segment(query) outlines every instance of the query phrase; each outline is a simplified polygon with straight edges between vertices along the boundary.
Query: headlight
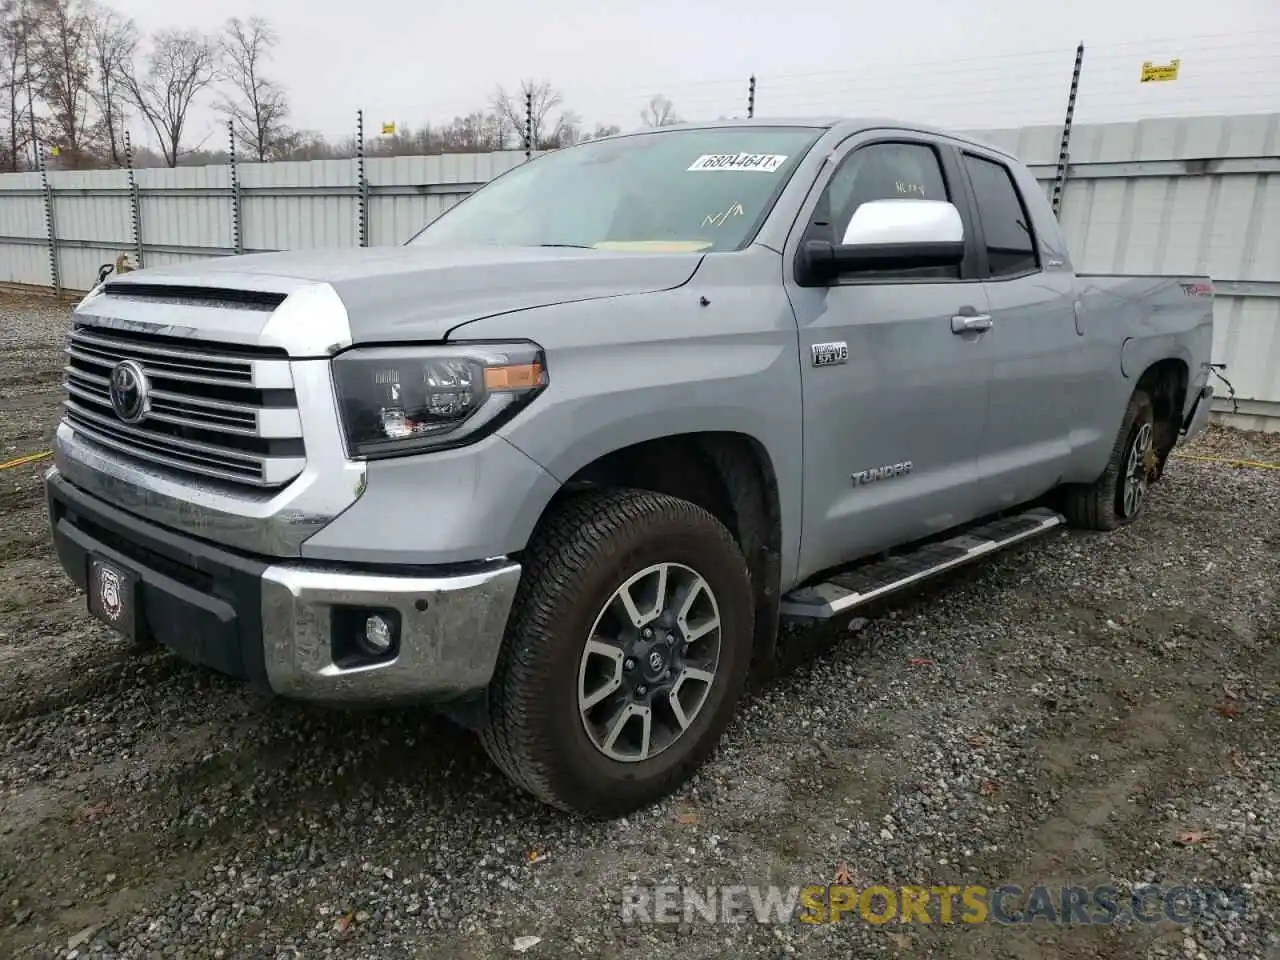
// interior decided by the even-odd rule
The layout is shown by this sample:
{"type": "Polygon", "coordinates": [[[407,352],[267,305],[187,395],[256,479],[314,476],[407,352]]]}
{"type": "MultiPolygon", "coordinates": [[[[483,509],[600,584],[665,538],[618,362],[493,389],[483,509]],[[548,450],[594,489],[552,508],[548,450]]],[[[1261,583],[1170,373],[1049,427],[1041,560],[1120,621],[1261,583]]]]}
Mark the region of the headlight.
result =
{"type": "Polygon", "coordinates": [[[543,352],[533,343],[443,345],[428,347],[355,348],[334,358],[332,365],[336,391],[350,455],[371,459],[463,445],[491,432],[537,395],[548,384],[543,352]]]}

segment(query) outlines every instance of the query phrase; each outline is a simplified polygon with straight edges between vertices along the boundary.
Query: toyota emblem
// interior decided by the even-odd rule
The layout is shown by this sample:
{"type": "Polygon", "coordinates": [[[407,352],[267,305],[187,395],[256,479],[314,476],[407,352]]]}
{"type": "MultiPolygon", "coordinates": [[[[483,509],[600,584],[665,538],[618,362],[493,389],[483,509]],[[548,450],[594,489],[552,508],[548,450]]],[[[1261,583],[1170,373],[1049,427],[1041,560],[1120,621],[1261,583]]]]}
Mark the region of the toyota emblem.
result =
{"type": "Polygon", "coordinates": [[[145,417],[149,409],[149,385],[141,365],[134,360],[124,360],[115,365],[110,374],[109,393],[112,408],[120,420],[129,423],[136,423],[145,417]]]}
{"type": "Polygon", "coordinates": [[[661,669],[664,664],[664,657],[659,651],[655,650],[649,654],[649,664],[651,669],[655,671],[661,669]]]}

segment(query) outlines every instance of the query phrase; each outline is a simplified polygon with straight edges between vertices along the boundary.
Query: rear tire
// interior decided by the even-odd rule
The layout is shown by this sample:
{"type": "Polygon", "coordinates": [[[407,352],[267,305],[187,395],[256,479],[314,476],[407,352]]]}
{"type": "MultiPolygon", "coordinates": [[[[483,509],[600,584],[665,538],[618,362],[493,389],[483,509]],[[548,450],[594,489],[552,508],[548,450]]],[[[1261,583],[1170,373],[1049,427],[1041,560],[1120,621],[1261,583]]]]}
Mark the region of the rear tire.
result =
{"type": "Polygon", "coordinates": [[[490,689],[490,722],[480,737],[493,762],[517,785],[549,805],[598,817],[621,816],[658,800],[685,782],[712,752],[732,716],[745,685],[753,633],[753,593],[745,561],[730,532],[709,512],[687,501],[647,491],[613,490],[587,493],[566,501],[542,522],[526,554],[524,571],[490,689]]]}
{"type": "Polygon", "coordinates": [[[1140,515],[1148,499],[1149,487],[1158,474],[1159,464],[1154,442],[1156,431],[1153,401],[1143,389],[1136,389],[1131,397],[1105,470],[1093,484],[1068,486],[1063,490],[1062,510],[1070,525],[1085,529],[1111,531],[1132,522],[1140,515]]]}

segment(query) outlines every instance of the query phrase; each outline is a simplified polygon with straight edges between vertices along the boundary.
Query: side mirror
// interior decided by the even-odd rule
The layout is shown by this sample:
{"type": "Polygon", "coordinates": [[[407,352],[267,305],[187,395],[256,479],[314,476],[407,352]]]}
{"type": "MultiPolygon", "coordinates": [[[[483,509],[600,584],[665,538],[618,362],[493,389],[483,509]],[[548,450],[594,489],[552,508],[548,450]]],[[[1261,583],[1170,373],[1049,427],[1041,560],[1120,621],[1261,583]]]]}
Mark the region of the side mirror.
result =
{"type": "Polygon", "coordinates": [[[803,244],[798,265],[803,282],[824,283],[841,274],[865,271],[954,266],[962,262],[965,252],[963,221],[957,208],[951,202],[919,199],[883,199],[862,203],[851,218],[840,243],[814,240],[803,244]]]}

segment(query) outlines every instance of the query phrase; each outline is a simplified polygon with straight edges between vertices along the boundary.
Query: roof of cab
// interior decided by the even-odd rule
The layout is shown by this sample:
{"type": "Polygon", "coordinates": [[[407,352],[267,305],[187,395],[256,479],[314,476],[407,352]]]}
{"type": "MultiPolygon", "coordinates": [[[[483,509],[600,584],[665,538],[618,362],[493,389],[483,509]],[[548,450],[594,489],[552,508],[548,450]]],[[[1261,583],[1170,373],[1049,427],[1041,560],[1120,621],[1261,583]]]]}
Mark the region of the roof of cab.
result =
{"type": "Polygon", "coordinates": [[[819,117],[758,117],[747,119],[725,119],[713,121],[689,122],[657,128],[645,128],[614,135],[620,137],[654,132],[658,129],[666,131],[742,127],[803,127],[829,130],[846,135],[873,129],[901,130],[941,136],[973,145],[1012,159],[1013,155],[999,146],[956,131],[914,122],[906,122],[884,117],[849,117],[823,116],[819,117]]]}

